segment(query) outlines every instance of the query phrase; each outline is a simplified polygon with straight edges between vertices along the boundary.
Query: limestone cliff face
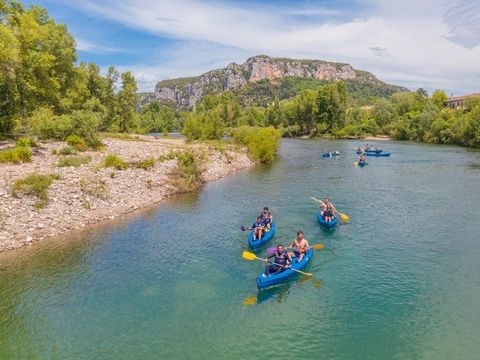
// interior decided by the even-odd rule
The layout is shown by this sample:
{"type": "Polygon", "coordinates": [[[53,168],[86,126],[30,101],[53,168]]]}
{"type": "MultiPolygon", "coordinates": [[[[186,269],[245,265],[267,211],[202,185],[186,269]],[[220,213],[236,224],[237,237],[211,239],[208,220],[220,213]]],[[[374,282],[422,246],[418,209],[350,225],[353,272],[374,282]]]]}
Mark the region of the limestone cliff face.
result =
{"type": "Polygon", "coordinates": [[[335,63],[318,60],[299,60],[283,58],[273,58],[263,55],[249,58],[245,63],[240,65],[232,63],[225,68],[208,72],[197,77],[175,79],[162,81],[157,84],[155,91],[156,100],[174,102],[179,107],[187,108],[192,107],[205,96],[219,93],[223,91],[232,91],[265,79],[275,83],[286,77],[325,80],[360,80],[381,82],[374,76],[366,71],[357,71],[351,66],[347,64],[335,63]]]}

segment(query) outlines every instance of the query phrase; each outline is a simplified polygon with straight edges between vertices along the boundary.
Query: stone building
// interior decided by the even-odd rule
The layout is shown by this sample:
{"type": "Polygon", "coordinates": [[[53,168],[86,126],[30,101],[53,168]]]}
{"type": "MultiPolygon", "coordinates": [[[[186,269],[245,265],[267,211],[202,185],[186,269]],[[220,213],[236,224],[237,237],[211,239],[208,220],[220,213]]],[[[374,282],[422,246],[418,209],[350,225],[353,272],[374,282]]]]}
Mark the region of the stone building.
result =
{"type": "Polygon", "coordinates": [[[461,96],[453,96],[449,98],[446,102],[446,106],[452,108],[456,109],[459,108],[464,108],[467,100],[480,97],[480,93],[471,93],[473,94],[469,94],[461,96]]]}

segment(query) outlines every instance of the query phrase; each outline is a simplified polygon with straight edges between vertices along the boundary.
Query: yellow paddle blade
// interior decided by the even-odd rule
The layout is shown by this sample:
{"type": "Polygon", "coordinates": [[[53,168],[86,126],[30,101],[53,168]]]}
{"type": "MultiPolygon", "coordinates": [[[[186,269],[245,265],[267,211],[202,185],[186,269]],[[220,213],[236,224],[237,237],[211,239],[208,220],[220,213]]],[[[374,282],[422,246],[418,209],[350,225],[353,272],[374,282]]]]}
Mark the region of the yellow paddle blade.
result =
{"type": "Polygon", "coordinates": [[[257,296],[250,296],[246,298],[245,298],[243,302],[244,305],[253,305],[257,303],[257,296]]]}
{"type": "Polygon", "coordinates": [[[315,249],[320,249],[324,248],[324,244],[318,244],[310,246],[310,248],[315,249]]]}
{"type": "Polygon", "coordinates": [[[358,162],[354,162],[354,166],[358,166],[359,163],[358,162]]]}
{"type": "Polygon", "coordinates": [[[255,260],[257,258],[255,254],[250,252],[245,251],[242,253],[242,257],[248,260],[255,260]]]}
{"type": "Polygon", "coordinates": [[[341,213],[339,213],[343,221],[347,222],[349,221],[349,217],[345,214],[341,213]]]}

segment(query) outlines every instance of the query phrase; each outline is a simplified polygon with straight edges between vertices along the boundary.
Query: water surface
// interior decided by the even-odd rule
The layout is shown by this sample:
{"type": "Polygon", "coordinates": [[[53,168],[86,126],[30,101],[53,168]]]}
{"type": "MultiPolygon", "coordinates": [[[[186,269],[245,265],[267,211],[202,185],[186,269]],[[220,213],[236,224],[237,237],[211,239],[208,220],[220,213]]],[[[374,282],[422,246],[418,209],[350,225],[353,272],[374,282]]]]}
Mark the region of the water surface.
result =
{"type": "Polygon", "coordinates": [[[76,240],[37,245],[16,258],[3,254],[0,258],[0,359],[264,359],[269,358],[340,359],[477,359],[480,352],[480,246],[479,238],[480,152],[456,147],[389,142],[380,144],[393,155],[389,158],[369,158],[366,168],[354,167],[355,155],[352,148],[360,143],[349,141],[284,141],[279,158],[273,165],[257,167],[207,185],[198,193],[182,196],[135,216],[72,236],[76,240]],[[246,248],[246,234],[239,231],[240,225],[250,225],[263,205],[276,209],[277,233],[273,242],[289,243],[300,228],[311,243],[325,243],[325,250],[317,251],[306,270],[315,274],[312,279],[298,277],[287,285],[258,293],[254,280],[263,264],[244,260],[240,255],[246,248]],[[327,233],[319,228],[315,215],[317,208],[309,196],[329,196],[337,208],[350,216],[350,223],[327,233]],[[339,158],[324,159],[319,156],[322,148],[333,148],[343,153],[339,158]]]}

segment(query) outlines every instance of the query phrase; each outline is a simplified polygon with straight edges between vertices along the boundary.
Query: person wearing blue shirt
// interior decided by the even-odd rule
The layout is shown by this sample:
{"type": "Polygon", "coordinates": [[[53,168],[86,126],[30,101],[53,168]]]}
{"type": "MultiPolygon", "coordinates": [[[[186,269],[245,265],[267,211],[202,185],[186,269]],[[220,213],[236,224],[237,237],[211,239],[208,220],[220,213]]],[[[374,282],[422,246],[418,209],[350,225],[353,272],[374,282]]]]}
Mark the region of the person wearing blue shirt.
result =
{"type": "Polygon", "coordinates": [[[257,219],[256,223],[253,224],[251,229],[254,231],[254,236],[253,241],[261,239],[262,235],[262,233],[265,227],[265,223],[263,221],[261,216],[260,215],[257,219]]]}

